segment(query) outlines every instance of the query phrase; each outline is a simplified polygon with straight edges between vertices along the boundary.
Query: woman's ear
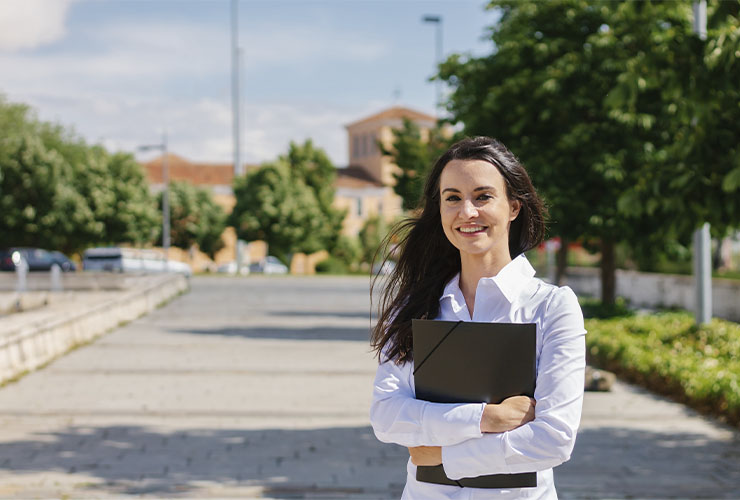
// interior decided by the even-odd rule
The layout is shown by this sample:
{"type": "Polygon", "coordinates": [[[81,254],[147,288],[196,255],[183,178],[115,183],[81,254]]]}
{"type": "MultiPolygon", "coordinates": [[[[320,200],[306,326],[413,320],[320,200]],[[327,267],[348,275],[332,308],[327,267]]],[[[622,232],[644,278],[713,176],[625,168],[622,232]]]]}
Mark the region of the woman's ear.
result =
{"type": "Polygon", "coordinates": [[[520,201],[515,199],[510,202],[510,221],[512,221],[516,219],[520,211],[521,207],[521,203],[520,201]]]}

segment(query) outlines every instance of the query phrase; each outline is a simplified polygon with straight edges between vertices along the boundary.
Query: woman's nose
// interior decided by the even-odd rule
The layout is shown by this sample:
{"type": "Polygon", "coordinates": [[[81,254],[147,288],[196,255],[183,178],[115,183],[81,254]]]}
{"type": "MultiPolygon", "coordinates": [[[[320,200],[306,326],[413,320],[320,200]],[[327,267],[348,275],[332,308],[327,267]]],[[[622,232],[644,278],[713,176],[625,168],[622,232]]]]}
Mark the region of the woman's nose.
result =
{"type": "Polygon", "coordinates": [[[461,208],[461,215],[465,218],[472,218],[477,216],[478,214],[477,208],[471,200],[463,200],[461,208]]]}

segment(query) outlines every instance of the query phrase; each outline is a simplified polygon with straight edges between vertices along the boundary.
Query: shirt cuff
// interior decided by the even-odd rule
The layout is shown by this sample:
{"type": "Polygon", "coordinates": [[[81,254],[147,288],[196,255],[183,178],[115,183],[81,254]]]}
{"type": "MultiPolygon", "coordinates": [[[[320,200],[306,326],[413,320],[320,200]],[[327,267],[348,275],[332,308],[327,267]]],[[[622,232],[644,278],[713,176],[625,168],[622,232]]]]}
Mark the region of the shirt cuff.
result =
{"type": "Polygon", "coordinates": [[[509,473],[509,468],[505,459],[505,444],[504,433],[499,434],[487,434],[481,439],[470,440],[456,445],[442,447],[442,465],[448,478],[455,480],[467,477],[477,477],[483,475],[505,473],[509,473]]]}
{"type": "Polygon", "coordinates": [[[455,436],[455,441],[460,442],[469,439],[481,437],[480,423],[482,418],[485,403],[472,403],[459,405],[429,404],[425,405],[422,420],[429,433],[439,442],[449,442],[450,437],[455,436]]]}

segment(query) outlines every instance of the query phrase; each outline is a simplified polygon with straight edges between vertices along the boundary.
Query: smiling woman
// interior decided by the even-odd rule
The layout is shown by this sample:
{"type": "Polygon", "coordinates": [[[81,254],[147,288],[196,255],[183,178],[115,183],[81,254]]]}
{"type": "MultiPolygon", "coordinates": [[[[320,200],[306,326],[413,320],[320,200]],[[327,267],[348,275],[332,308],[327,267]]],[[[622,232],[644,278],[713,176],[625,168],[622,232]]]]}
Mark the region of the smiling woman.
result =
{"type": "MultiPolygon", "coordinates": [[[[584,320],[575,295],[569,288],[552,286],[538,279],[523,253],[541,243],[544,233],[544,208],[524,168],[509,150],[493,138],[479,137],[457,142],[436,162],[426,181],[422,205],[417,216],[403,222],[388,236],[387,241],[399,241],[400,257],[394,271],[384,284],[379,319],[372,333],[372,345],[379,359],[370,417],[377,439],[408,447],[407,483],[402,498],[446,499],[461,498],[462,479],[494,474],[537,473],[537,485],[531,488],[475,489],[463,498],[556,498],[552,468],[569,459],[580,420],[585,364],[584,320]],[[533,398],[517,394],[502,401],[449,404],[435,403],[416,399],[414,380],[414,356],[411,329],[412,319],[534,324],[536,328],[536,387],[533,398]],[[452,483],[436,484],[416,479],[417,466],[441,466],[452,483]]],[[[464,358],[459,369],[466,370],[464,358]]]]}

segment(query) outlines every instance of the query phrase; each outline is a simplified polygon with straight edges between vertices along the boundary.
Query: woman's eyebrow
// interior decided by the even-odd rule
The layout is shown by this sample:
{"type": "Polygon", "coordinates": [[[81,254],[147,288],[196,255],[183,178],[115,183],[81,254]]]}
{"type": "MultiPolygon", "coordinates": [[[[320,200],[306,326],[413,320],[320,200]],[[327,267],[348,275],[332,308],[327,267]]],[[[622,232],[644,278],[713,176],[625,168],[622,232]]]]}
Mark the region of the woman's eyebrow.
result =
{"type": "MultiPolygon", "coordinates": [[[[485,191],[487,190],[496,191],[495,187],[491,186],[482,186],[474,189],[473,192],[485,191]]],[[[446,188],[442,190],[442,194],[449,191],[450,192],[460,193],[461,191],[455,188],[446,188]]]]}

